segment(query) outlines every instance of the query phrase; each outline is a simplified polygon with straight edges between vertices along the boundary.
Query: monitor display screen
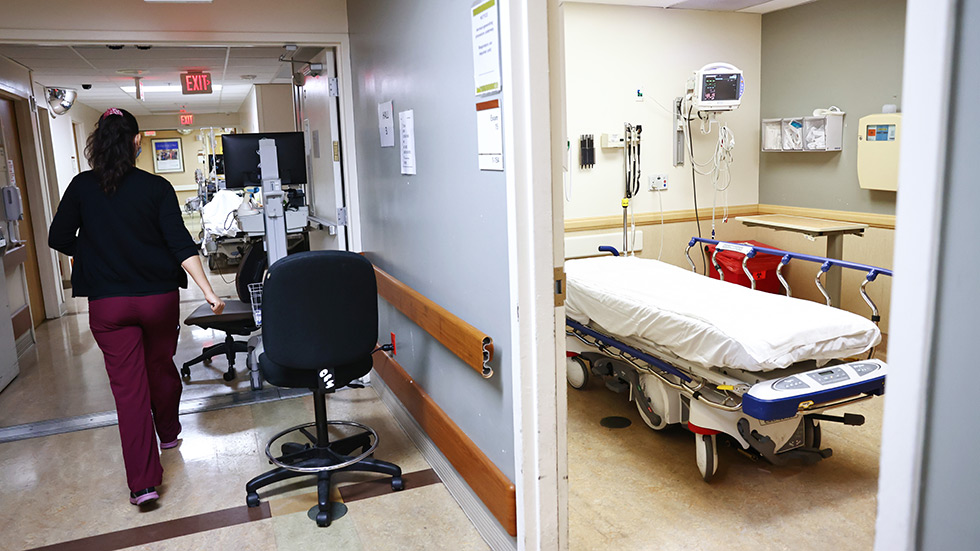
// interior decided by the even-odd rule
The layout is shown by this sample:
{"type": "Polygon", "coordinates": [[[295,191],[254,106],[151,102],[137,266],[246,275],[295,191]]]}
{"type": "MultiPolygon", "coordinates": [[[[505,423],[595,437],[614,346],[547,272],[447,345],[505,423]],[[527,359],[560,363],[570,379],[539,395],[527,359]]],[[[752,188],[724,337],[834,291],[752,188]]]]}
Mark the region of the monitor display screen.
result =
{"type": "Polygon", "coordinates": [[[712,101],[731,101],[739,99],[739,88],[740,74],[704,74],[703,79],[701,97],[701,101],[707,102],[712,101]]]}
{"type": "Polygon", "coordinates": [[[225,181],[226,188],[237,189],[261,185],[262,174],[259,166],[259,140],[265,138],[272,139],[276,142],[279,177],[283,185],[295,185],[307,183],[306,149],[303,132],[270,132],[268,133],[240,134],[225,134],[221,136],[222,141],[225,181]]]}

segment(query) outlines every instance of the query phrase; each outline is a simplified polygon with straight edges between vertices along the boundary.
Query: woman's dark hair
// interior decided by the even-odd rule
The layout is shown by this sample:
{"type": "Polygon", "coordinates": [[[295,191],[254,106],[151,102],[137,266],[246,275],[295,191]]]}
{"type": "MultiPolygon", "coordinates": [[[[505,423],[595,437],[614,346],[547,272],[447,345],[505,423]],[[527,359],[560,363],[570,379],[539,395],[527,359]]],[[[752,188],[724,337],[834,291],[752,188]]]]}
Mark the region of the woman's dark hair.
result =
{"type": "Polygon", "coordinates": [[[113,194],[127,172],[135,165],[136,153],[134,146],[134,139],[139,132],[138,122],[132,114],[125,110],[113,108],[106,111],[100,118],[93,133],[87,139],[85,154],[99,182],[101,189],[108,195],[113,194]]]}

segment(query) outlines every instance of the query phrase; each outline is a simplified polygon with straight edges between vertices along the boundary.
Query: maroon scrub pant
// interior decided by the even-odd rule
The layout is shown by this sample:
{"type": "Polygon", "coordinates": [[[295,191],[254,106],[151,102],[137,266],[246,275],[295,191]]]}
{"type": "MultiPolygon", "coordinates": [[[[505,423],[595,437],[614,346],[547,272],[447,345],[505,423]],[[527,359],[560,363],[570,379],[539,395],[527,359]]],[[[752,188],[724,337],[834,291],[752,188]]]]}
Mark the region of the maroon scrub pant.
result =
{"type": "Polygon", "coordinates": [[[179,293],[175,291],[164,294],[132,297],[109,297],[89,301],[89,317],[91,331],[104,355],[106,369],[115,401],[124,460],[129,488],[135,492],[162,483],[162,470],[157,443],[157,435],[161,442],[170,442],[176,439],[181,429],[178,414],[182,385],[178,371],[173,361],[179,332],[179,293]]]}

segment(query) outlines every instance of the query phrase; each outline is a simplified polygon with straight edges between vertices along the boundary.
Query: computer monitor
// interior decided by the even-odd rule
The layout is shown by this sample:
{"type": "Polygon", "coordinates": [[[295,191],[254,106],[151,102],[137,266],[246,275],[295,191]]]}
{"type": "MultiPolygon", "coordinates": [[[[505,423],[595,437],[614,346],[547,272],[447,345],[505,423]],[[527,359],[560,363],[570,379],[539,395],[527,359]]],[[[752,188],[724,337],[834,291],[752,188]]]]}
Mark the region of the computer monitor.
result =
{"type": "Polygon", "coordinates": [[[266,138],[276,140],[279,177],[283,185],[295,185],[307,183],[306,148],[303,132],[270,132],[268,133],[234,134],[225,134],[221,136],[222,142],[226,188],[235,189],[261,185],[262,176],[259,164],[259,140],[266,138]]]}

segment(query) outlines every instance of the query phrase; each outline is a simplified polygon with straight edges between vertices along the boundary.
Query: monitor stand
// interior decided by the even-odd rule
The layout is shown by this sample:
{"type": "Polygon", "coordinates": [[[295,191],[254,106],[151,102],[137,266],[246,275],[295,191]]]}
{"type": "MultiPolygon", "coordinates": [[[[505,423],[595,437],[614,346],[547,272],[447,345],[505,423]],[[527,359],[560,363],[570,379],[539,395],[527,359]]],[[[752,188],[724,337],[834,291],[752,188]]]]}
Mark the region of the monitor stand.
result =
{"type": "Polygon", "coordinates": [[[260,165],[262,176],[262,199],[264,207],[264,222],[265,228],[264,243],[270,268],[275,262],[287,256],[287,246],[284,201],[284,195],[279,177],[276,143],[274,139],[260,139],[259,144],[260,165]]]}

